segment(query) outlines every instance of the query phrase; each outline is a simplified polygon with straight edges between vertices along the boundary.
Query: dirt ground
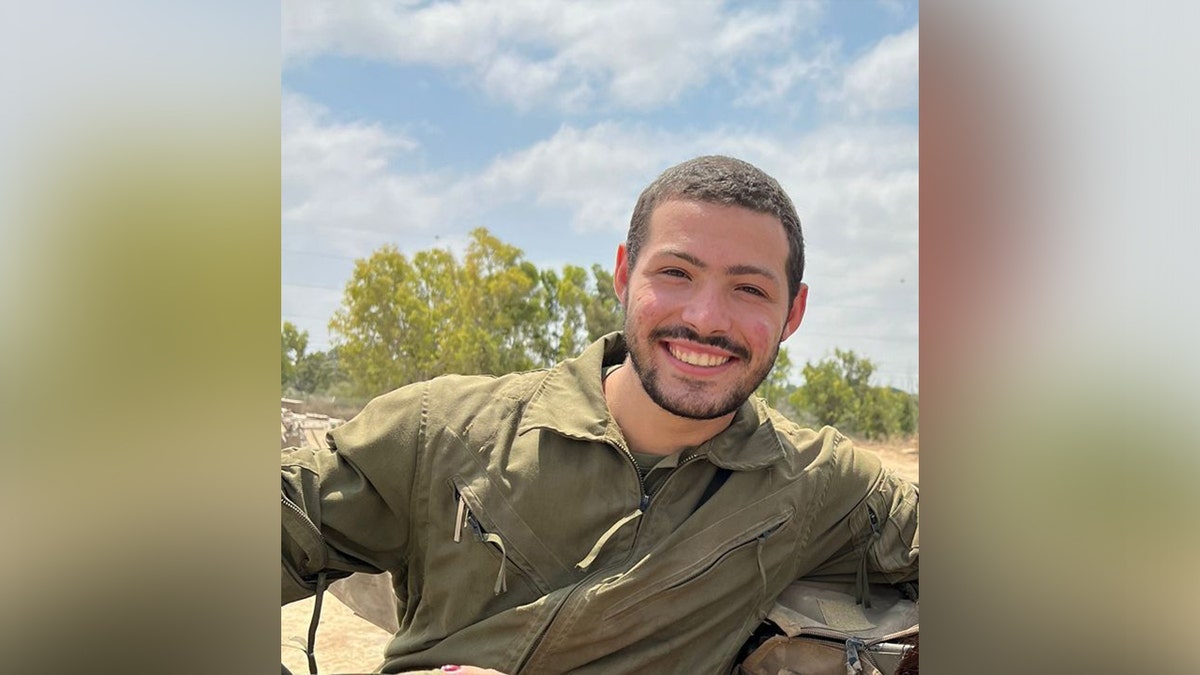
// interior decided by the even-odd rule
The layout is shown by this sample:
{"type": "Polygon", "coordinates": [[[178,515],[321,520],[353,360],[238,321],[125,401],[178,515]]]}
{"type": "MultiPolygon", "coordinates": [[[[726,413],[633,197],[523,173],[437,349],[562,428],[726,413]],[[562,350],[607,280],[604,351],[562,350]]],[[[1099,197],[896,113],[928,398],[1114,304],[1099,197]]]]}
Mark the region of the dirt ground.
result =
{"type": "MultiPolygon", "coordinates": [[[[372,672],[381,662],[384,649],[390,634],[360,618],[330,594],[325,593],[315,651],[320,673],[334,673],[342,675],[372,672]]],[[[314,601],[309,599],[291,604],[281,609],[281,661],[295,675],[308,673],[307,659],[303,652],[314,601]]],[[[919,482],[919,438],[912,438],[893,442],[879,443],[858,442],[857,445],[878,453],[885,465],[895,469],[899,474],[915,482],[919,482]]]]}

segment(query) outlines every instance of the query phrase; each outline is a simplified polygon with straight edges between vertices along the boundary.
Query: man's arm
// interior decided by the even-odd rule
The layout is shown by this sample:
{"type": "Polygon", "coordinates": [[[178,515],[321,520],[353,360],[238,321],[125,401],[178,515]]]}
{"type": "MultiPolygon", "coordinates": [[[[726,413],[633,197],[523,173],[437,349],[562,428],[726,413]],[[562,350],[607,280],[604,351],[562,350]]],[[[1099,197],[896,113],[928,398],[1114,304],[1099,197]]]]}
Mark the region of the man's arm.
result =
{"type": "Polygon", "coordinates": [[[409,513],[419,447],[423,386],[414,385],[373,400],[355,419],[328,433],[329,447],[322,449],[288,449],[281,453],[281,605],[314,595],[319,575],[325,573],[327,583],[355,572],[401,571],[404,565],[410,530],[409,513]]]}
{"type": "Polygon", "coordinates": [[[846,580],[854,579],[858,583],[885,583],[894,584],[917,581],[919,576],[919,487],[889,470],[883,469],[866,495],[845,520],[843,532],[848,535],[836,553],[805,577],[817,579],[840,578],[846,580]]]}
{"type": "Polygon", "coordinates": [[[888,470],[880,488],[876,493],[880,497],[874,502],[886,512],[886,517],[878,526],[878,536],[872,533],[873,538],[869,553],[871,569],[882,575],[884,582],[895,583],[917,580],[919,569],[919,488],[914,484],[888,470]]]}

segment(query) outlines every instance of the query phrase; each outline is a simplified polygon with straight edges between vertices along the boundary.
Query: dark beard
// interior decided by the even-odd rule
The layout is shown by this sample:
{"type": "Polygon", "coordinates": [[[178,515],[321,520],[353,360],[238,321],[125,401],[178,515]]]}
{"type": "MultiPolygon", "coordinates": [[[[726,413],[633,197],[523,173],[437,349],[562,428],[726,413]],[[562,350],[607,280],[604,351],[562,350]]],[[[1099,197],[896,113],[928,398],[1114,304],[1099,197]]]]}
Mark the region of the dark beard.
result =
{"type": "MultiPolygon", "coordinates": [[[[627,314],[625,326],[626,345],[632,366],[644,390],[655,404],[676,416],[697,420],[707,420],[719,418],[734,412],[744,404],[770,372],[778,353],[778,345],[760,372],[752,372],[746,380],[752,384],[729,391],[725,397],[709,404],[696,400],[670,401],[660,386],[658,370],[638,354],[643,348],[654,349],[657,342],[663,339],[683,339],[724,349],[746,362],[750,361],[749,350],[723,337],[717,336],[702,338],[692,330],[681,326],[652,331],[645,344],[635,343],[630,339],[637,334],[631,330],[627,314]]],[[[694,389],[697,394],[703,395],[704,387],[698,384],[694,389]]]]}

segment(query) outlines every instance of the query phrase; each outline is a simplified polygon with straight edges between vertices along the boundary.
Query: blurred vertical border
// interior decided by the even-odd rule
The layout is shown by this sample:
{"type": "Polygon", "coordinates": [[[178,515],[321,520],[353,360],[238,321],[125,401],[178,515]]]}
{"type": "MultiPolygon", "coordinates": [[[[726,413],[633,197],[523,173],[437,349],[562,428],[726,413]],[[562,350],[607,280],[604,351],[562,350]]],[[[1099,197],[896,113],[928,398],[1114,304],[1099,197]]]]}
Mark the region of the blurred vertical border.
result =
{"type": "Polygon", "coordinates": [[[3,57],[2,201],[0,392],[5,437],[0,481],[6,537],[3,573],[10,587],[0,608],[0,662],[5,672],[274,672],[276,526],[274,456],[277,439],[280,197],[279,122],[280,7],[264,2],[50,2],[7,4],[0,19],[3,57]]]}
{"type": "Polygon", "coordinates": [[[1200,530],[1194,521],[1200,494],[1192,485],[1200,469],[1195,422],[1200,335],[1195,300],[1197,231],[1192,222],[1198,142],[1195,50],[1189,33],[1200,15],[1196,5],[1165,2],[1107,5],[1082,2],[923,2],[921,6],[921,178],[922,492],[924,513],[922,665],[928,673],[1091,672],[1187,672],[1194,669],[1195,608],[1200,597],[1200,530]]]}

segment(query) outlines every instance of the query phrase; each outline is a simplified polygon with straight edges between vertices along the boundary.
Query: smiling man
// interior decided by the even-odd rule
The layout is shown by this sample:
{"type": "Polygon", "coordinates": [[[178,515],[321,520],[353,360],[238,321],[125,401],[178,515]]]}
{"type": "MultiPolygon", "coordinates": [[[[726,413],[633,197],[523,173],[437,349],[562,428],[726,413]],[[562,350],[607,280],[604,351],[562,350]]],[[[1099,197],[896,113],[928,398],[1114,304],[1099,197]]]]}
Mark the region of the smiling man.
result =
{"type": "Polygon", "coordinates": [[[613,285],[626,310],[624,331],[605,337],[578,356],[548,370],[497,377],[445,376],[376,398],[358,417],[330,433],[328,449],[283,452],[283,603],[318,593],[328,580],[356,572],[391,572],[398,630],[386,651],[382,672],[406,672],[443,667],[476,674],[487,668],[506,673],[729,672],[741,648],[785,589],[796,580],[897,583],[918,577],[917,491],[833,429],[803,430],[752,395],[771,369],[781,342],[798,330],[807,301],[802,234],[794,206],[777,182],[754,166],[732,158],[710,155],[670,168],[643,192],[635,208],[626,242],[618,248],[613,285]]]}

